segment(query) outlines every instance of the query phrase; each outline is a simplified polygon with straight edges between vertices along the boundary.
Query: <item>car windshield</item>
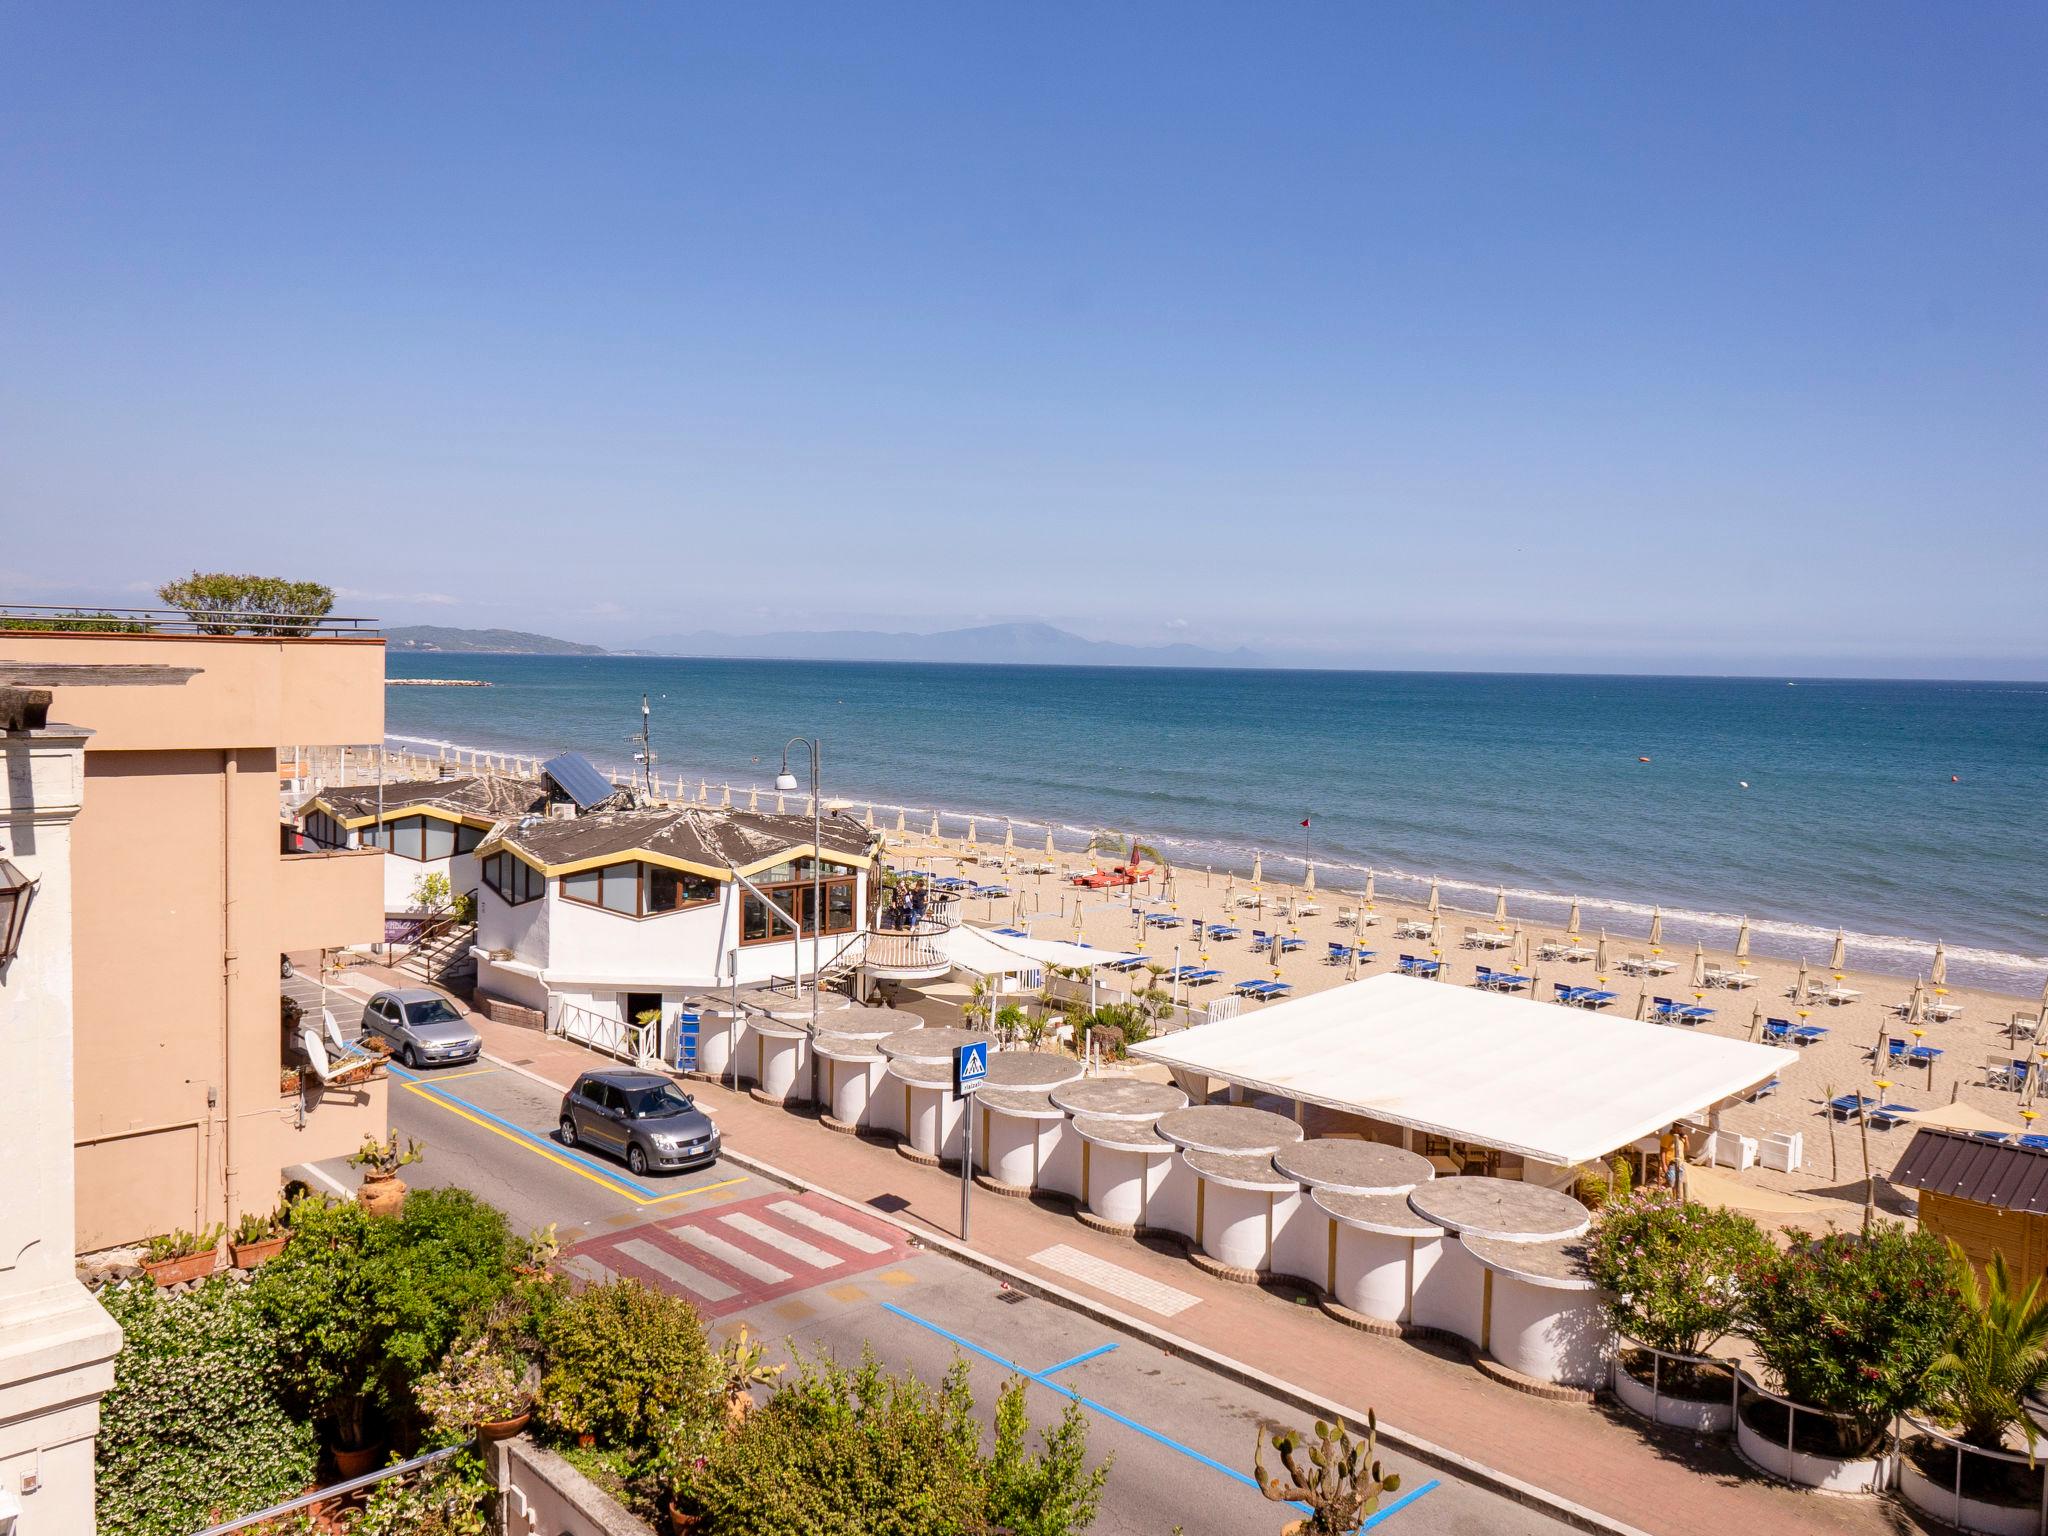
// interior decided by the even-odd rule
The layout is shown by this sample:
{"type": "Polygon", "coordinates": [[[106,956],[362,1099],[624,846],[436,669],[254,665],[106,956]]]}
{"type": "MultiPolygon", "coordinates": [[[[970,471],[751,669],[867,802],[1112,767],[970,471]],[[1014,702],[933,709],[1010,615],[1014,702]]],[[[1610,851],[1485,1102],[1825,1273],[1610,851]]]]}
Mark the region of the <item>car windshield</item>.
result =
{"type": "Polygon", "coordinates": [[[461,1016],[444,1000],[434,999],[427,1001],[407,1004],[405,1010],[407,1022],[418,1025],[460,1021],[461,1016]]]}
{"type": "Polygon", "coordinates": [[[657,1118],[680,1113],[694,1108],[694,1100],[671,1084],[663,1084],[658,1087],[627,1091],[628,1114],[632,1118],[657,1118]]]}

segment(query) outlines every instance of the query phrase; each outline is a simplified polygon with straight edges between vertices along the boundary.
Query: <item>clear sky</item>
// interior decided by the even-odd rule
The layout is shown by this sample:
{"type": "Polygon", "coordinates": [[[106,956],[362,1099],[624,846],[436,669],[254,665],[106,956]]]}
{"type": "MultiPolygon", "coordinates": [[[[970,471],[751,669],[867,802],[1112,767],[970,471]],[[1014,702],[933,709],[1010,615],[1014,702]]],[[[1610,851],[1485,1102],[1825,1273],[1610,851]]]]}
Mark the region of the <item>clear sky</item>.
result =
{"type": "Polygon", "coordinates": [[[1100,638],[1233,645],[1381,664],[2048,676],[2048,8],[2027,4],[1408,5],[92,5],[0,7],[0,598],[132,602],[194,564],[319,578],[387,621],[524,627],[622,646],[657,632],[1049,620],[1100,638]]]}

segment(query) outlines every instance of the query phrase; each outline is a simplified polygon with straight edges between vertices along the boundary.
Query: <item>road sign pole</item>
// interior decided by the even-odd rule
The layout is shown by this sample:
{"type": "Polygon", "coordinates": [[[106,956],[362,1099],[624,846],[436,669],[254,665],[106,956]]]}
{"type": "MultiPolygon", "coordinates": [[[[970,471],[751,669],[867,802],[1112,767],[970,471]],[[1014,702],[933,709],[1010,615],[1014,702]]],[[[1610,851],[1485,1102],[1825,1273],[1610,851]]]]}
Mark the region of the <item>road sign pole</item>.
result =
{"type": "Polygon", "coordinates": [[[961,1166],[960,1215],[960,1238],[963,1244],[970,1242],[973,1133],[977,1094],[970,1092],[964,1096],[962,1128],[963,1144],[961,1166]]]}

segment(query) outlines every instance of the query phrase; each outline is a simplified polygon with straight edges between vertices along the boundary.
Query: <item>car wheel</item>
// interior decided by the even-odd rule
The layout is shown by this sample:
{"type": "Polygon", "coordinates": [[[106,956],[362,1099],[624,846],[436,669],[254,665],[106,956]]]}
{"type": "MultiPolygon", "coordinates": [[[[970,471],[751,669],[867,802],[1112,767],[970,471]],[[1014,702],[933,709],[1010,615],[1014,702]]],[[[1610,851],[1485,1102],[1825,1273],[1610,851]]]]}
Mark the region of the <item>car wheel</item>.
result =
{"type": "Polygon", "coordinates": [[[295,974],[294,967],[288,956],[281,955],[280,977],[285,980],[292,979],[295,974]]]}
{"type": "Polygon", "coordinates": [[[635,1176],[643,1176],[647,1170],[647,1160],[645,1152],[638,1144],[633,1144],[628,1147],[626,1162],[629,1169],[635,1176]]]}
{"type": "Polygon", "coordinates": [[[561,1144],[568,1147],[575,1147],[577,1143],[577,1132],[573,1118],[565,1114],[561,1119],[559,1128],[561,1144]]]}
{"type": "Polygon", "coordinates": [[[412,1046],[408,1043],[401,1046],[397,1054],[401,1065],[410,1070],[418,1070],[418,1064],[416,1056],[412,1046]]]}

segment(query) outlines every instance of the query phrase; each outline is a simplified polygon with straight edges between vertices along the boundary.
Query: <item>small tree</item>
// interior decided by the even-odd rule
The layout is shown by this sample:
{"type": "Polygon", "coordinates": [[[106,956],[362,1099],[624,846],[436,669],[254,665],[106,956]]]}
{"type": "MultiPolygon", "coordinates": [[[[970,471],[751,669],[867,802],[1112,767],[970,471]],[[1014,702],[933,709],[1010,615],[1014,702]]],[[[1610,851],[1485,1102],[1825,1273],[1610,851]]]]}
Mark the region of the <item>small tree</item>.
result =
{"type": "Polygon", "coordinates": [[[194,571],[189,577],[168,583],[158,589],[158,597],[164,604],[184,610],[196,623],[201,633],[223,635],[243,632],[280,636],[304,636],[333,609],[333,590],[319,583],[286,581],[278,578],[194,571]]]}
{"type": "Polygon", "coordinates": [[[1035,1455],[1026,1446],[1030,1427],[1023,1379],[1013,1378],[1002,1389],[996,1405],[994,1448],[987,1464],[989,1523],[1016,1536],[1065,1536],[1085,1529],[1094,1519],[1110,1464],[1087,1468],[1087,1421],[1078,1404],[1069,1399],[1058,1425],[1041,1433],[1043,1451],[1035,1455]]]}
{"type": "Polygon", "coordinates": [[[1860,1455],[1880,1440],[1891,1417],[1922,1404],[1927,1370],[1946,1352],[1962,1311],[1944,1244],[1932,1235],[1883,1224],[1864,1234],[1838,1234],[1796,1240],[1787,1252],[1773,1252],[1746,1271],[1743,1308],[1747,1332],[1789,1398],[1839,1415],[1843,1453],[1860,1455]]]}
{"type": "Polygon", "coordinates": [[[716,1362],[695,1309],[680,1297],[628,1280],[618,1280],[562,1296],[541,1325],[541,1346],[548,1365],[541,1383],[540,1412],[544,1424],[563,1434],[592,1436],[599,1446],[633,1449],[651,1443],[661,1428],[680,1417],[699,1427],[722,1415],[724,1399],[717,1380],[716,1362]]]}
{"type": "Polygon", "coordinates": [[[1962,1316],[1948,1350],[1929,1367],[1927,1406],[1947,1422],[1958,1425],[1961,1439],[1987,1449],[2003,1449],[2009,1429],[2020,1428],[2032,1456],[2039,1431],[2025,1404],[2048,1388],[2048,1298],[2039,1275],[2020,1290],[2001,1252],[1995,1252],[1987,1274],[1981,1279],[1960,1246],[1950,1241],[1950,1264],[1962,1302],[1962,1316]]]}
{"type": "Polygon", "coordinates": [[[1775,1254],[1769,1238],[1753,1220],[1739,1213],[1683,1201],[1664,1189],[1649,1189],[1620,1200],[1609,1194],[1590,1243],[1589,1266],[1593,1279],[1609,1293],[1608,1309],[1617,1329],[1651,1347],[1680,1355],[1701,1356],[1741,1320],[1744,1273],[1775,1254]]]}

